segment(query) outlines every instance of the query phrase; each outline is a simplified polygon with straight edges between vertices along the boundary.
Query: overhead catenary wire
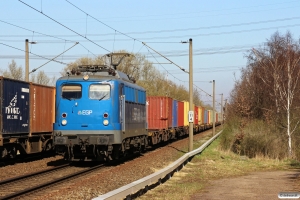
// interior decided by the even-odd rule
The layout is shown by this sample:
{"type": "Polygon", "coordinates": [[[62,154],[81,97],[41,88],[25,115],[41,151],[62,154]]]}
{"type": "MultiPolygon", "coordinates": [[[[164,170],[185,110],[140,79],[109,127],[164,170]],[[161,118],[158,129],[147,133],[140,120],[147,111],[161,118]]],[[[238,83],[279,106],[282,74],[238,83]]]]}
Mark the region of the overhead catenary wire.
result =
{"type": "MultiPolygon", "coordinates": [[[[69,40],[55,36],[47,34],[46,34],[32,30],[16,25],[8,22],[6,22],[2,20],[0,20],[0,22],[16,27],[24,30],[32,32],[48,37],[57,38],[55,39],[64,40],[61,42],[67,43],[65,42],[70,42],[74,43],[79,42],[79,46],[80,45],[87,50],[88,50],[85,46],[80,43],[79,41],[69,40]]],[[[97,56],[95,54],[91,52],[95,57],[97,56]]],[[[53,43],[53,41],[50,41],[50,43],[53,43]]],[[[2,35],[1,37],[3,37],[2,35]]],[[[36,35],[35,37],[37,37],[36,35]]]]}
{"type": "MultiPolygon", "coordinates": [[[[95,44],[103,49],[104,49],[109,52],[107,49],[97,44],[93,41],[88,38],[87,37],[80,34],[66,26],[56,20],[55,20],[49,16],[36,9],[20,0],[18,1],[20,2],[31,8],[36,11],[40,13],[57,23],[71,31],[84,38],[95,44]]],[[[144,43],[146,42],[142,42],[143,45],[146,46],[166,59],[170,62],[175,65],[180,69],[185,72],[188,73],[185,69],[181,67],[169,59],[165,56],[164,56],[149,46],[144,43]]],[[[138,41],[141,42],[141,41],[135,38],[129,37],[131,36],[125,35],[130,38],[138,41]]],[[[91,16],[93,18],[101,23],[102,23],[101,21],[91,16]]],[[[117,31],[116,29],[112,29],[116,32],[117,31]]],[[[107,26],[111,28],[111,27],[105,24],[107,26]]],[[[177,78],[173,76],[174,75],[171,75],[175,78],[177,78]]],[[[68,2],[71,4],[70,2],[66,0],[68,2]]],[[[118,31],[120,34],[121,32],[118,31]]],[[[78,6],[77,8],[79,9],[78,6]]],[[[80,10],[82,11],[81,8],[80,10]]],[[[86,14],[88,14],[87,12],[86,14]]],[[[115,41],[115,38],[114,39],[115,41]]]]}
{"type": "MultiPolygon", "coordinates": [[[[91,15],[89,15],[90,17],[102,24],[118,33],[126,36],[134,40],[136,40],[136,39],[122,32],[115,29],[103,22],[99,20],[91,15]]],[[[75,5],[70,2],[71,1],[65,0],[66,1],[73,6],[82,12],[86,14],[89,14],[87,13],[75,5]]]]}
{"type": "MultiPolygon", "coordinates": [[[[141,43],[154,51],[172,63],[178,67],[183,71],[189,73],[184,69],[182,68],[178,65],[167,58],[156,51],[140,40],[132,37],[127,34],[126,34],[115,29],[103,22],[99,20],[91,15],[89,15],[89,16],[97,21],[102,24],[106,26],[115,31],[115,35],[117,31],[119,33],[123,35],[124,35],[133,40],[135,41],[133,42],[137,41],[141,42],[141,43]]],[[[88,13],[84,11],[70,2],[71,1],[65,0],[67,2],[82,12],[86,14],[88,14],[88,13]]],[[[114,38],[114,43],[115,41],[115,36],[114,38]]]]}
{"type": "MultiPolygon", "coordinates": [[[[205,36],[220,35],[224,35],[237,33],[250,32],[266,30],[284,28],[299,26],[300,26],[300,24],[293,24],[291,25],[277,26],[260,28],[254,29],[241,30],[233,31],[218,32],[189,35],[171,36],[170,35],[163,37],[140,38],[134,38],[128,35],[129,34],[144,34],[144,32],[136,32],[122,33],[122,35],[124,35],[130,38],[131,41],[131,39],[136,40],[140,42],[143,40],[166,39],[175,38],[196,37],[205,36]]],[[[113,34],[111,33],[108,33],[104,34],[87,34],[87,36],[108,36],[113,34]]],[[[174,32],[186,30],[184,29],[176,29],[174,30],[156,31],[157,33],[164,32],[174,32]]],[[[146,42],[149,43],[181,43],[179,42],[165,42],[158,41],[156,42],[146,42]]],[[[19,37],[19,35],[3,35],[0,37],[19,37]]],[[[77,35],[58,35],[57,37],[61,36],[64,37],[74,37],[77,35]]],[[[220,25],[220,27],[230,27],[234,25],[232,25],[220,25]]],[[[194,28],[195,29],[211,29],[208,27],[202,27],[200,28],[194,28]]],[[[128,39],[120,39],[116,41],[128,41],[128,39]]],[[[147,31],[149,32],[145,32],[145,34],[147,33],[156,32],[154,31],[147,31]]],[[[97,40],[100,41],[111,41],[109,40],[97,40]]],[[[114,29],[112,30],[114,30],[120,34],[120,32],[114,29]]],[[[249,25],[253,24],[250,21],[249,25]]],[[[82,37],[87,38],[87,37],[81,35],[82,37]]],[[[213,28],[219,27],[217,26],[215,27],[210,27],[213,28]]],[[[300,18],[300,17],[296,17],[296,18],[300,18]]],[[[191,31],[193,28],[190,29],[191,31]]],[[[268,20],[271,21],[273,20],[268,20]]],[[[246,22],[245,25],[247,24],[246,22]]]]}
{"type": "Polygon", "coordinates": [[[20,0],[17,0],[20,2],[34,10],[45,16],[55,22],[69,30],[78,35],[88,40],[99,47],[107,51],[107,52],[111,52],[109,50],[96,43],[88,38],[79,33],[78,33],[70,28],[66,26],[54,19],[40,11],[31,6],[24,2],[20,0]]]}
{"type": "MultiPolygon", "coordinates": [[[[299,15],[296,17],[282,18],[280,19],[268,20],[249,22],[232,24],[228,24],[212,26],[197,27],[191,28],[173,29],[169,29],[153,31],[150,30],[146,31],[131,32],[125,33],[120,32],[111,27],[97,19],[93,17],[96,20],[108,27],[116,31],[117,33],[115,34],[125,35],[131,38],[132,39],[136,39],[128,35],[130,34],[139,35],[152,33],[151,34],[169,33],[178,32],[182,32],[198,30],[218,29],[219,28],[229,28],[243,26],[259,24],[262,24],[275,22],[288,21],[298,19],[300,19],[299,15]]],[[[109,36],[113,34],[114,33],[106,33],[98,34],[100,33],[94,34],[87,34],[87,36],[109,36]]],[[[58,37],[74,37],[77,35],[58,35],[58,37]]],[[[162,43],[181,43],[179,42],[159,42],[162,43]]],[[[91,17],[87,12],[81,11],[83,12],[87,15],[91,17]]],[[[6,37],[14,37],[12,36],[6,35],[8,36],[6,37]]],[[[76,6],[72,4],[72,5],[76,7],[76,6]]]]}
{"type": "MultiPolygon", "coordinates": [[[[50,59],[46,57],[35,54],[31,52],[28,52],[31,54],[44,59],[51,60],[58,63],[66,65],[68,64],[60,61],[50,59]]],[[[16,49],[20,51],[26,52],[27,51],[11,46],[0,42],[0,44],[11,48],[16,49]]]]}
{"type": "Polygon", "coordinates": [[[56,58],[60,56],[61,55],[62,55],[69,50],[78,44],[78,42],[72,46],[58,55],[47,62],[39,67],[34,69],[30,72],[29,73],[29,74],[35,72],[36,71],[45,65],[52,61],[56,58]]]}
{"type": "MultiPolygon", "coordinates": [[[[295,27],[300,26],[300,24],[291,24],[293,25],[288,25],[278,26],[268,27],[253,29],[249,29],[233,31],[216,32],[206,33],[196,34],[182,35],[178,35],[172,36],[172,35],[156,37],[140,38],[133,38],[130,36],[129,35],[130,39],[119,39],[115,41],[128,41],[134,39],[140,42],[143,41],[147,41],[147,43],[159,43],[162,41],[150,42],[148,40],[167,39],[181,38],[193,37],[191,38],[199,37],[203,37],[219,35],[224,35],[240,33],[252,32],[259,31],[263,31],[267,30],[284,28],[295,27]]],[[[100,42],[107,41],[114,41],[111,39],[106,39],[104,40],[96,40],[100,42]]],[[[81,35],[84,39],[85,38],[90,41],[88,38],[81,35]]],[[[165,41],[162,43],[166,43],[165,41]]]]}
{"type": "Polygon", "coordinates": [[[187,71],[183,68],[178,65],[166,57],[155,50],[146,44],[147,43],[142,42],[143,44],[158,54],[170,62],[175,65],[184,72],[187,73],[189,72],[187,71]]]}
{"type": "MultiPolygon", "coordinates": [[[[86,39],[95,44],[103,49],[107,50],[109,53],[110,51],[103,47],[99,45],[93,41],[87,38],[66,26],[54,19],[38,10],[29,5],[24,2],[20,0],[17,0],[20,2],[34,10],[40,13],[50,19],[64,27],[80,36],[86,39]]],[[[106,24],[95,18],[91,15],[88,15],[92,18],[108,27],[116,31],[117,33],[117,30],[112,28],[113,27],[109,26],[106,24]]],[[[185,69],[181,68],[181,67],[170,60],[168,58],[164,57],[165,58],[171,62],[175,65],[182,69],[182,71],[186,72],[185,69]]],[[[118,32],[125,35],[130,38],[138,41],[141,42],[141,41],[137,39],[123,33],[119,31],[118,32]]],[[[89,14],[85,12],[84,11],[68,1],[69,0],[65,0],[69,3],[86,14],[89,14]]],[[[146,44],[142,42],[142,44],[146,45],[146,44]]],[[[148,45],[147,46],[150,48],[148,45]]],[[[153,50],[152,47],[151,49],[153,50]]]]}
{"type": "MultiPolygon", "coordinates": [[[[58,37],[60,36],[55,36],[47,34],[46,34],[39,32],[28,29],[14,24],[1,20],[0,21],[0,22],[16,27],[24,30],[37,33],[44,36],[55,38],[57,39],[71,42],[75,43],[78,41],[69,40],[58,37]]],[[[0,35],[2,36],[0,37],[8,37],[6,36],[0,35]]],[[[19,37],[23,37],[20,35],[16,36],[19,37]]],[[[11,34],[9,37],[13,37],[11,34]]],[[[26,37],[28,37],[27,35],[26,37]]]]}
{"type": "MultiPolygon", "coordinates": [[[[167,70],[160,64],[162,68],[164,68],[166,72],[172,76],[174,78],[180,81],[181,81],[181,80],[177,78],[173,75],[168,72],[168,70],[167,70]]],[[[148,48],[148,50],[151,54],[155,60],[157,60],[154,56],[149,50],[148,48]]]]}

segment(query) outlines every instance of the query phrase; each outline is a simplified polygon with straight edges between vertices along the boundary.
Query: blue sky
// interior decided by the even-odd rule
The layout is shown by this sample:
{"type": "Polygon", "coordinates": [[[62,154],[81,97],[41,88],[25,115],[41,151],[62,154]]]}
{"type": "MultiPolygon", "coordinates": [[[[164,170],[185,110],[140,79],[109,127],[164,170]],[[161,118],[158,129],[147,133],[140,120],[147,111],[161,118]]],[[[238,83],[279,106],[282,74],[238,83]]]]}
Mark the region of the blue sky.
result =
{"type": "MultiPolygon", "coordinates": [[[[145,0],[119,1],[113,0],[107,1],[91,0],[87,1],[77,0],[68,1],[62,0],[16,1],[0,0],[0,68],[5,70],[13,58],[19,66],[25,67],[25,51],[25,38],[38,43],[28,47],[32,53],[49,58],[53,58],[73,45],[69,40],[81,42],[56,60],[66,63],[74,61],[79,57],[101,55],[118,50],[125,50],[135,53],[145,53],[148,59],[154,63],[167,63],[169,62],[143,45],[141,41],[167,57],[179,66],[188,70],[189,66],[188,51],[189,45],[180,42],[193,38],[193,53],[194,83],[206,92],[201,92],[201,98],[207,104],[211,99],[206,93],[212,94],[212,85],[209,81],[216,80],[216,99],[220,101],[220,94],[224,93],[224,99],[229,98],[230,92],[233,88],[235,79],[239,79],[241,68],[246,66],[247,61],[245,57],[247,51],[264,43],[277,31],[284,35],[289,30],[295,39],[299,39],[300,25],[299,21],[300,17],[299,11],[300,1],[259,0],[245,1],[229,0],[225,1],[177,0],[151,1],[145,0]],[[47,37],[38,33],[40,33],[61,38],[47,37]],[[129,37],[117,33],[119,32],[126,33],[129,37]],[[84,38],[85,36],[94,43],[84,38]]],[[[175,82],[188,86],[188,75],[179,70],[177,66],[168,64],[154,64],[159,70],[168,74],[167,78],[175,82]]],[[[41,68],[49,75],[58,77],[64,65],[52,62],[41,68]]],[[[30,54],[30,70],[38,67],[48,61],[30,54]]]]}

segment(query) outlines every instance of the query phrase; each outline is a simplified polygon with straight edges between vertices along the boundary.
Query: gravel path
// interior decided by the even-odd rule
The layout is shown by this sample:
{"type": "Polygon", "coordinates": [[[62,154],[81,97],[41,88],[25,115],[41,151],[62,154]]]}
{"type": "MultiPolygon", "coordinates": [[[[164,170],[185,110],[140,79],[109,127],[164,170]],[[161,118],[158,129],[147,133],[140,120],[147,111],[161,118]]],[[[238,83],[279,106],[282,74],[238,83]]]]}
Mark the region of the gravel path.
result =
{"type": "Polygon", "coordinates": [[[228,178],[217,180],[212,181],[208,187],[202,192],[204,193],[196,194],[190,198],[194,200],[198,199],[205,200],[217,200],[248,199],[265,200],[278,199],[278,192],[300,192],[299,186],[295,183],[300,174],[300,170],[291,170],[289,171],[258,172],[252,173],[248,175],[234,178],[228,178]]]}

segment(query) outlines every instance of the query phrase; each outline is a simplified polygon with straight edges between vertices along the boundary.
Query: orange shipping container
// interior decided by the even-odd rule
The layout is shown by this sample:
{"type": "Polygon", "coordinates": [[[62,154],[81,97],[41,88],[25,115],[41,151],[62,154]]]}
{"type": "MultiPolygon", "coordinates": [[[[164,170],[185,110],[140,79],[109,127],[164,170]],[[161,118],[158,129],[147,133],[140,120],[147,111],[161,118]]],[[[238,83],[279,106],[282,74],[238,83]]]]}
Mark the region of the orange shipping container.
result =
{"type": "Polygon", "coordinates": [[[178,116],[177,115],[178,122],[178,127],[183,127],[184,125],[184,102],[179,101],[177,102],[178,104],[178,114],[177,112],[178,116]]]}
{"type": "Polygon", "coordinates": [[[172,99],[168,97],[156,97],[150,96],[152,97],[147,97],[148,109],[147,117],[148,123],[148,129],[150,130],[154,130],[167,129],[172,126],[172,99]]]}
{"type": "Polygon", "coordinates": [[[194,106],[194,124],[197,125],[199,124],[199,115],[198,110],[199,110],[197,106],[194,106]]]}
{"type": "Polygon", "coordinates": [[[52,132],[55,114],[55,87],[46,86],[33,83],[30,83],[30,89],[29,87],[30,95],[30,133],[35,133],[52,132]]]}

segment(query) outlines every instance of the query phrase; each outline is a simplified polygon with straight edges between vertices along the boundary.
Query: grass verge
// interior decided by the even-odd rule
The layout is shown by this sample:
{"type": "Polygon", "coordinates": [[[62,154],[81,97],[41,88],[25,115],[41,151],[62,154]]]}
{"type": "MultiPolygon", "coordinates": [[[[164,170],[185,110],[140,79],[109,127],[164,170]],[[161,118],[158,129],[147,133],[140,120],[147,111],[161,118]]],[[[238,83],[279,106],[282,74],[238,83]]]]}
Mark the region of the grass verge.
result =
{"type": "MultiPolygon", "coordinates": [[[[246,157],[242,157],[230,152],[226,152],[219,149],[220,139],[217,139],[201,154],[195,156],[181,171],[174,174],[173,177],[163,184],[149,191],[137,199],[182,199],[188,199],[195,194],[199,193],[204,187],[208,185],[208,181],[216,179],[240,176],[251,172],[260,171],[266,171],[283,170],[300,168],[299,162],[286,160],[281,161],[273,159],[267,159],[260,157],[250,159],[246,157]]],[[[198,141],[194,143],[194,147],[197,148],[204,142],[198,141]]]]}

